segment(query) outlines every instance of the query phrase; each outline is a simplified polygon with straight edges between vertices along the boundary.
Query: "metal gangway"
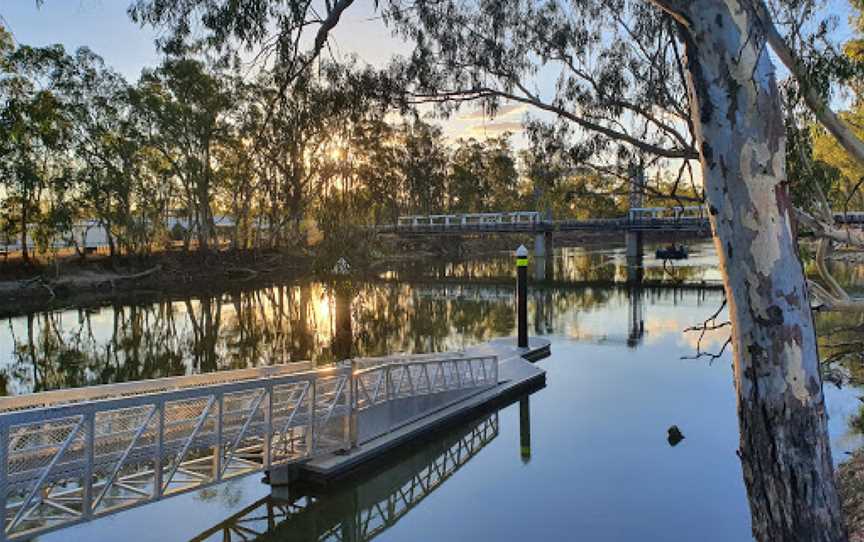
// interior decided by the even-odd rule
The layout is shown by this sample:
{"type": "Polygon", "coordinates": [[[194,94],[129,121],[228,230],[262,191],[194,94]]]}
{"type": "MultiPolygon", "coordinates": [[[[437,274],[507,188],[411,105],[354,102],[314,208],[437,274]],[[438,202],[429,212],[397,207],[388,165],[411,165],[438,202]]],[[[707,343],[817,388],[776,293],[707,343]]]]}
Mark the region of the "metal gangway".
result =
{"type": "Polygon", "coordinates": [[[248,474],[310,460],[341,450],[347,450],[389,429],[374,418],[396,402],[437,395],[449,399],[498,385],[498,364],[496,356],[466,356],[454,353],[356,360],[318,369],[304,363],[49,392],[0,399],[0,506],[4,521],[0,541],[22,539],[248,474]]]}
{"type": "Polygon", "coordinates": [[[389,465],[373,475],[351,484],[340,486],[333,490],[302,492],[287,499],[269,495],[259,500],[192,539],[192,542],[246,542],[257,540],[291,539],[300,533],[308,540],[337,540],[347,542],[365,542],[371,540],[394,525],[476,456],[499,435],[499,413],[493,412],[446,435],[440,440],[389,465]]]}

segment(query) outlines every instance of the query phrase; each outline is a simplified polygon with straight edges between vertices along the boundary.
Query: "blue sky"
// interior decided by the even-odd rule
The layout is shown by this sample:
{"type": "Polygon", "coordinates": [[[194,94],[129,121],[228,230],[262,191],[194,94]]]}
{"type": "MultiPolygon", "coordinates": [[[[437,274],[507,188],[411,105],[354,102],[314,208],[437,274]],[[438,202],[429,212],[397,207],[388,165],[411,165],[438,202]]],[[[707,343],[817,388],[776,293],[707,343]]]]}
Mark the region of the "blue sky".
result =
{"type": "Polygon", "coordinates": [[[156,34],[152,29],[136,26],[126,15],[127,2],[123,0],[46,0],[42,7],[37,9],[35,0],[0,0],[0,13],[17,42],[38,47],[61,42],[70,52],[82,46],[87,46],[105,59],[107,63],[130,80],[136,80],[143,66],[156,64],[159,58],[153,43],[156,34]]]}
{"type": "MultiPolygon", "coordinates": [[[[159,64],[160,57],[153,42],[158,35],[154,29],[135,25],[125,13],[130,2],[126,0],[48,0],[38,9],[35,0],[0,0],[0,15],[17,42],[38,47],[61,42],[70,52],[85,45],[104,58],[107,64],[119,72],[129,81],[136,81],[143,67],[159,64]]],[[[393,54],[410,54],[410,46],[393,37],[374,12],[371,0],[359,0],[343,17],[332,35],[332,49],[337,56],[352,54],[370,64],[383,66],[393,54]]],[[[515,132],[526,108],[510,108],[509,114],[501,116],[494,122],[473,113],[469,106],[463,114],[441,123],[449,138],[491,135],[497,135],[502,127],[515,132]]],[[[517,137],[515,143],[519,145],[524,144],[521,137],[517,137]]]]}
{"type": "MultiPolygon", "coordinates": [[[[157,65],[160,57],[153,43],[158,33],[150,27],[142,28],[131,21],[125,12],[131,0],[46,0],[40,9],[36,7],[36,0],[0,0],[0,16],[18,42],[38,46],[61,43],[71,52],[81,46],[88,46],[130,81],[135,81],[143,67],[157,65]]],[[[332,49],[338,55],[356,54],[362,61],[375,65],[383,65],[394,54],[410,54],[410,46],[393,37],[376,15],[371,0],[358,0],[345,14],[332,35],[332,49]]],[[[474,136],[497,135],[503,128],[518,132],[518,125],[527,112],[525,108],[505,108],[506,113],[491,121],[473,112],[469,106],[463,113],[442,123],[449,138],[474,136]]],[[[833,38],[841,42],[849,37],[848,19],[850,12],[847,0],[827,0],[826,10],[840,17],[841,25],[833,38]]],[[[525,144],[524,138],[517,136],[513,141],[518,147],[525,144]]],[[[549,83],[554,83],[554,74],[549,74],[549,83]]]]}

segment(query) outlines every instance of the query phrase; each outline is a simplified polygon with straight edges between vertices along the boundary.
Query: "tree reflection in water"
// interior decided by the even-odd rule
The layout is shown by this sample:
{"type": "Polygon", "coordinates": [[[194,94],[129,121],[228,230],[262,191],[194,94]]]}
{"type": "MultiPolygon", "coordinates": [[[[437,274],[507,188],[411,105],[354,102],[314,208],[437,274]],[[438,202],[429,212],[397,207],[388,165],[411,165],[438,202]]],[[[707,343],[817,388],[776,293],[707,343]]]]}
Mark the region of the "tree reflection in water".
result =
{"type": "MultiPolygon", "coordinates": [[[[309,281],[258,288],[238,289],[208,295],[35,313],[6,319],[7,332],[0,335],[0,393],[5,395],[310,360],[322,365],[354,355],[372,356],[398,352],[423,352],[453,350],[514,332],[513,263],[509,253],[497,257],[431,266],[414,262],[381,274],[377,280],[331,284],[309,281]]],[[[699,261],[699,250],[694,250],[695,260],[671,271],[649,257],[644,260],[645,288],[622,286],[628,274],[621,250],[557,249],[550,268],[555,271],[542,282],[533,281],[528,307],[536,334],[560,334],[593,340],[619,340],[636,347],[642,339],[646,306],[683,295],[699,304],[707,296],[720,302],[720,290],[700,283],[711,263],[699,261]],[[601,328],[583,320],[594,310],[611,306],[622,308],[622,323],[606,322],[601,328]]],[[[683,320],[679,329],[695,323],[683,320]]]]}
{"type": "MultiPolygon", "coordinates": [[[[5,395],[240,368],[310,359],[321,365],[355,355],[371,356],[397,352],[421,352],[455,350],[492,338],[515,333],[513,286],[505,278],[499,284],[367,282],[338,287],[312,282],[222,293],[210,296],[39,313],[6,319],[7,332],[0,336],[0,390],[5,395]]],[[[687,298],[688,302],[723,295],[718,291],[693,288],[568,287],[559,284],[531,289],[529,309],[535,334],[561,333],[585,339],[630,341],[632,347],[641,339],[641,331],[626,319],[644,311],[641,306],[687,298]],[[608,322],[610,329],[600,329],[592,321],[582,322],[595,308],[621,306],[622,323],[608,322]]]]}

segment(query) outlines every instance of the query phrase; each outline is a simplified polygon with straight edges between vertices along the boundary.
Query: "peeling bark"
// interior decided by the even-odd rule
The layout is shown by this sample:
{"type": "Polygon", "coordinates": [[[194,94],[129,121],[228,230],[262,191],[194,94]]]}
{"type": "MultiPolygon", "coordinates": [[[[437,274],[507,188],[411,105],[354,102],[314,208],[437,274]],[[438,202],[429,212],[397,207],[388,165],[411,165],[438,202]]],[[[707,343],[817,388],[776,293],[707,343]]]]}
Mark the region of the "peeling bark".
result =
{"type": "MultiPolygon", "coordinates": [[[[785,540],[840,541],[847,539],[834,480],[814,328],[806,281],[797,251],[790,198],[786,186],[784,126],[775,77],[764,37],[751,14],[736,0],[693,0],[671,13],[679,23],[681,37],[685,44],[692,113],[715,239],[724,279],[733,331],[734,370],[740,429],[740,457],[752,512],[754,536],[761,541],[785,540]]],[[[670,12],[670,3],[661,3],[670,12]]]]}

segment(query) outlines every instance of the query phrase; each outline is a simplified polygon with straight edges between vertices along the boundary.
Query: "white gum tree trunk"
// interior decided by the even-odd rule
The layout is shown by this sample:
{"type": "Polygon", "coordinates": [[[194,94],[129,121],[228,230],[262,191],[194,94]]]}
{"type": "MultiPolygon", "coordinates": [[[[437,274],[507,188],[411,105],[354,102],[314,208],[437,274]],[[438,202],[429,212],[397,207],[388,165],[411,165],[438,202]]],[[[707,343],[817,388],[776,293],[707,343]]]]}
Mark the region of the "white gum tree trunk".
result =
{"type": "Polygon", "coordinates": [[[737,390],[740,431],[740,457],[752,512],[754,536],[761,541],[842,541],[847,539],[834,480],[815,333],[807,288],[792,226],[793,215],[786,185],[784,125],[776,82],[764,35],[759,34],[749,11],[737,0],[656,1],[678,21],[686,50],[690,99],[715,241],[723,274],[733,329],[734,375],[737,390]]]}

